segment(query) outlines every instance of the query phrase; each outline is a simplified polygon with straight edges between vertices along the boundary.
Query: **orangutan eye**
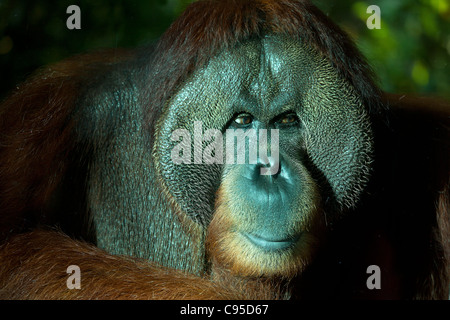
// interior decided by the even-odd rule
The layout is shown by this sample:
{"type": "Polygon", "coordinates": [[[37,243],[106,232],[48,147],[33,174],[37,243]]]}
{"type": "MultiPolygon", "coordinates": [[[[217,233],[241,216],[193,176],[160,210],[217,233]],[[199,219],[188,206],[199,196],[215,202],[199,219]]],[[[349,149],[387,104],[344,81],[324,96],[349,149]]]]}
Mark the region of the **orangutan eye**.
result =
{"type": "Polygon", "coordinates": [[[293,114],[287,114],[287,115],[282,117],[278,122],[281,124],[289,124],[294,123],[298,121],[298,119],[297,115],[293,114]]]}
{"type": "Polygon", "coordinates": [[[238,126],[246,126],[252,123],[253,121],[253,117],[249,114],[244,113],[237,116],[234,121],[238,126]]]}

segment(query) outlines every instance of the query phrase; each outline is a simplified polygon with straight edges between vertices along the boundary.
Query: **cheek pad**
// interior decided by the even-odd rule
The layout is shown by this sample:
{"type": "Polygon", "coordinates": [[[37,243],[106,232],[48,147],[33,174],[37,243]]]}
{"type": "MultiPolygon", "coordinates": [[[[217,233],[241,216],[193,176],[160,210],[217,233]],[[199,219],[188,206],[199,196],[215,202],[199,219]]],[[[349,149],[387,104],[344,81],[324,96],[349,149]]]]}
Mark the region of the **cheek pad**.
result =
{"type": "Polygon", "coordinates": [[[224,131],[227,124],[234,114],[233,103],[243,88],[249,85],[253,70],[259,70],[253,43],[249,43],[232,54],[224,52],[210,61],[205,68],[197,70],[166,105],[165,111],[156,126],[156,139],[153,149],[154,163],[158,173],[162,177],[163,189],[168,190],[169,197],[173,196],[188,216],[203,223],[208,220],[214,208],[215,194],[220,184],[223,165],[219,164],[195,164],[195,151],[204,152],[205,148],[210,144],[211,140],[207,139],[201,143],[201,148],[194,149],[194,128],[196,121],[201,122],[202,136],[209,128],[224,131]],[[173,148],[181,142],[171,140],[173,131],[183,129],[191,138],[186,143],[191,146],[191,157],[192,164],[175,164],[171,156],[173,148]]]}
{"type": "Polygon", "coordinates": [[[318,87],[313,94],[307,94],[305,101],[304,122],[306,134],[305,144],[309,156],[313,164],[323,176],[332,190],[334,199],[341,208],[349,208],[355,205],[369,179],[373,148],[372,131],[368,115],[350,86],[337,79],[325,82],[320,79],[316,82],[318,87]]]}

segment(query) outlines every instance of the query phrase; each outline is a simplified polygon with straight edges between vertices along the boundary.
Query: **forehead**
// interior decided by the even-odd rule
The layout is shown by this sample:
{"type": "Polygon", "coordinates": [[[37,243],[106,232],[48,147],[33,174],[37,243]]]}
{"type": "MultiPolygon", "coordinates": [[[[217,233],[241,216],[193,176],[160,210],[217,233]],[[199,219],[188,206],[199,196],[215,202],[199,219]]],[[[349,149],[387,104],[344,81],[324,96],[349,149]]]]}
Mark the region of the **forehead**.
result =
{"type": "Polygon", "coordinates": [[[262,38],[248,40],[235,47],[223,51],[209,61],[207,65],[195,71],[172,97],[166,109],[165,116],[169,121],[182,127],[191,127],[187,122],[198,121],[203,121],[206,127],[221,128],[237,113],[248,112],[263,121],[269,121],[275,116],[287,111],[293,110],[298,111],[302,110],[307,100],[316,95],[318,91],[331,90],[323,87],[323,83],[330,83],[327,79],[336,76],[337,72],[329,62],[299,40],[277,35],[268,35],[262,38]]]}
{"type": "Polygon", "coordinates": [[[307,91],[311,85],[313,74],[318,64],[318,56],[303,46],[300,41],[281,36],[269,35],[261,39],[250,40],[232,49],[224,51],[212,59],[206,67],[193,77],[193,84],[202,87],[207,91],[213,90],[216,94],[224,91],[237,100],[237,105],[242,107],[251,108],[253,113],[276,110],[283,112],[279,106],[288,108],[294,99],[298,101],[298,96],[307,91]]]}

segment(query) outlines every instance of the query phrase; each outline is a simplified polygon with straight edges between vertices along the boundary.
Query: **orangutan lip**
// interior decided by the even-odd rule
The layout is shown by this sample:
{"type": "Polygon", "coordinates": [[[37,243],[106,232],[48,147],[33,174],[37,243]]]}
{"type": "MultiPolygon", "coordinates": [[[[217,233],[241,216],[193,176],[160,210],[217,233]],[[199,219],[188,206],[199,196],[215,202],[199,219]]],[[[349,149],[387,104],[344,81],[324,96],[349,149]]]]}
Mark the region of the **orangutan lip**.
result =
{"type": "Polygon", "coordinates": [[[245,233],[244,236],[251,242],[255,245],[265,250],[271,251],[282,250],[286,249],[294,245],[298,240],[301,235],[292,236],[294,237],[278,238],[245,233]]]}

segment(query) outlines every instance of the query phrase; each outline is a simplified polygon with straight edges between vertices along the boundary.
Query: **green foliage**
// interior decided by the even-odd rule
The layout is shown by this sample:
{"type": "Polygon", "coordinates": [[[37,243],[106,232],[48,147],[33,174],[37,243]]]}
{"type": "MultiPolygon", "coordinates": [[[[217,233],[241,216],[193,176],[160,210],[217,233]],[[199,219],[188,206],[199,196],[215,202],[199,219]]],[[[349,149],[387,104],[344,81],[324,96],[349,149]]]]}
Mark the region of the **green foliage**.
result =
{"type": "MultiPolygon", "coordinates": [[[[82,1],[20,0],[0,0],[0,98],[39,66],[60,60],[74,54],[109,47],[134,47],[156,40],[191,0],[139,0],[110,2],[105,0],[82,1]],[[81,30],[67,30],[66,25],[67,14],[66,8],[73,4],[79,5],[82,15],[81,30]]],[[[360,1],[342,1],[318,0],[314,2],[352,36],[379,76],[381,88],[393,92],[410,92],[425,93],[450,97],[449,82],[450,69],[449,65],[450,43],[449,21],[450,17],[450,3],[446,0],[381,0],[368,2],[360,1]],[[381,29],[369,30],[366,26],[366,20],[371,15],[366,13],[367,6],[377,4],[381,10],[381,29]]]]}
{"type": "Polygon", "coordinates": [[[321,8],[332,17],[334,21],[351,34],[358,46],[372,66],[379,78],[380,87],[389,92],[411,92],[438,96],[450,98],[449,82],[450,68],[450,2],[446,0],[380,0],[376,1],[342,1],[331,4],[317,3],[321,8]],[[373,4],[378,5],[381,11],[381,29],[367,29],[366,20],[371,14],[366,12],[368,6],[373,4]]]}

